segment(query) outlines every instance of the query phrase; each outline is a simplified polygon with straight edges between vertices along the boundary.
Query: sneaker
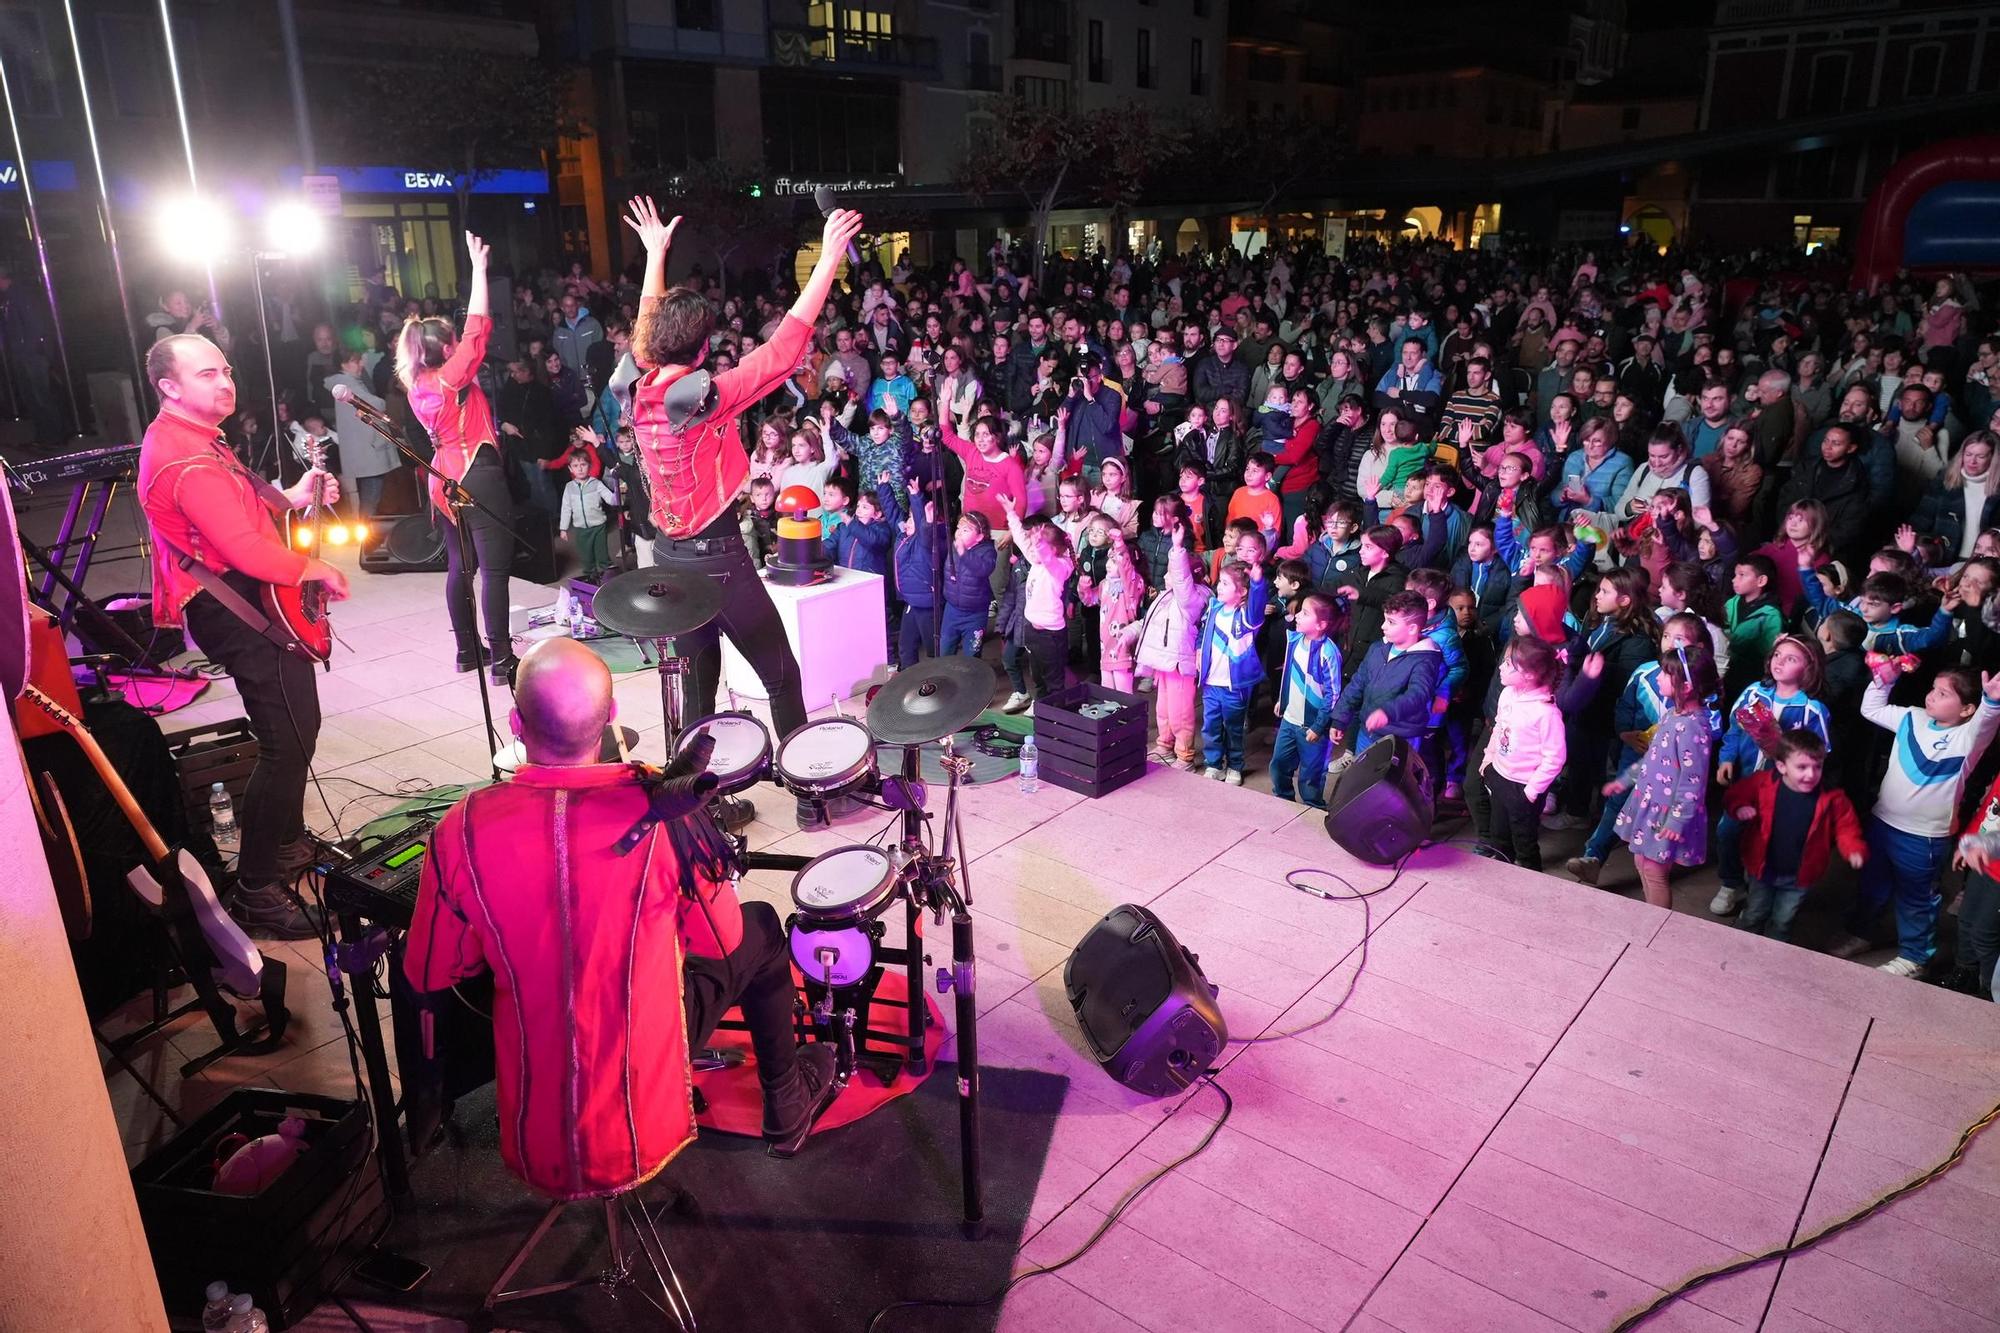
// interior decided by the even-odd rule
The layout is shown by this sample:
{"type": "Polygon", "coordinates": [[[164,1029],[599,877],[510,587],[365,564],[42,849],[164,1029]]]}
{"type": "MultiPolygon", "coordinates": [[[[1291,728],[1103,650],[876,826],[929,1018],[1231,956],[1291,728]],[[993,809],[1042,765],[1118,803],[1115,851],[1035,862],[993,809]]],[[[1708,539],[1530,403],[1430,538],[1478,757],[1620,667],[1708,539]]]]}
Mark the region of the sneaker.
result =
{"type": "Polygon", "coordinates": [[[1242,770],[1230,769],[1224,773],[1224,781],[1229,785],[1241,787],[1243,784],[1244,776],[1242,770]]]}
{"type": "Polygon", "coordinates": [[[1579,856],[1568,859],[1565,865],[1566,871],[1581,882],[1592,885],[1597,885],[1602,866],[1602,860],[1592,857],[1579,856]]]}
{"type": "Polygon", "coordinates": [[[1027,708],[1032,701],[1028,694],[1018,690],[1012,692],[1002,705],[1002,712],[1009,714],[1018,714],[1027,708]]]}
{"type": "Polygon", "coordinates": [[[1347,750],[1335,756],[1329,762],[1326,775],[1328,779],[1336,777],[1354,764],[1358,757],[1357,751],[1347,750]]]}
{"type": "Polygon", "coordinates": [[[710,803],[710,813],[716,824],[726,832],[734,833],[744,828],[755,818],[756,810],[750,801],[736,796],[724,795],[715,797],[710,803]]]}
{"type": "Polygon", "coordinates": [[[1712,915],[1725,916],[1733,914],[1740,910],[1748,896],[1746,890],[1728,885],[1721,885],[1713,898],[1708,909],[1712,915]]]}
{"type": "Polygon", "coordinates": [[[1913,978],[1923,971],[1925,965],[1903,957],[1899,956],[1881,965],[1876,969],[1893,976],[1908,978],[1913,978]]]}
{"type": "Polygon", "coordinates": [[[316,938],[324,932],[324,920],[317,911],[308,907],[277,883],[255,887],[238,887],[228,905],[229,914],[250,934],[264,939],[293,940],[316,938]]]}
{"type": "Polygon", "coordinates": [[[1176,756],[1171,760],[1170,765],[1173,769],[1184,772],[1192,772],[1197,767],[1192,759],[1176,756]]]}
{"type": "Polygon", "coordinates": [[[844,1081],[836,1078],[836,1054],[831,1044],[814,1042],[800,1047],[797,1053],[797,1066],[801,1091],[796,1101],[800,1108],[790,1123],[773,1129],[770,1112],[766,1112],[764,1135],[769,1156],[788,1160],[800,1151],[816,1122],[832,1104],[844,1087],[844,1081]]]}
{"type": "Polygon", "coordinates": [[[1871,941],[1862,937],[1849,934],[1834,943],[1827,951],[1831,956],[1844,959],[1853,959],[1869,951],[1874,947],[1871,941]]]}
{"type": "Polygon", "coordinates": [[[1218,767],[1210,766],[1203,769],[1202,776],[1211,780],[1224,781],[1225,770],[1218,767]]]}
{"type": "Polygon", "coordinates": [[[1161,765],[1170,765],[1173,761],[1173,755],[1169,750],[1156,746],[1148,750],[1146,757],[1149,762],[1161,765]]]}
{"type": "Polygon", "coordinates": [[[1542,819],[1542,828],[1547,831],[1568,831],[1584,827],[1588,821],[1582,817],[1559,811],[1542,819]]]}
{"type": "Polygon", "coordinates": [[[1441,800],[1457,802],[1463,800],[1463,788],[1461,783],[1448,781],[1443,787],[1441,800]]]}

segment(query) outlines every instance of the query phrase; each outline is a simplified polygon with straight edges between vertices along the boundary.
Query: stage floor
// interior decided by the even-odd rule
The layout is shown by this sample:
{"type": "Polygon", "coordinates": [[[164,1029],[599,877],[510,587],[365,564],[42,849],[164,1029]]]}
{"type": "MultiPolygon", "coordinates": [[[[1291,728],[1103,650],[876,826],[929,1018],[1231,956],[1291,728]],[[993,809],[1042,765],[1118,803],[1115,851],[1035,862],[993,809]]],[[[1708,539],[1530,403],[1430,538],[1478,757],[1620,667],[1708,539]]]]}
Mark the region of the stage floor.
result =
{"type": "MultiPolygon", "coordinates": [[[[1353,996],[1334,1020],[1288,1040],[1229,1047],[1218,1074],[1236,1109],[1208,1151],[1155,1186],[1085,1259],[1012,1295],[1001,1327],[1023,1330],[1598,1330],[1692,1270],[1787,1241],[1940,1160],[1963,1127],[2000,1099],[2000,1008],[1615,894],[1484,861],[1453,845],[1418,852],[1393,887],[1362,904],[1324,901],[1285,886],[1287,870],[1318,866],[1370,889],[1389,877],[1334,848],[1311,814],[1262,794],[1160,769],[1100,800],[1000,783],[967,792],[964,821],[978,929],[980,1042],[986,1064],[1054,1069],[1072,1078],[1031,1219],[1023,1265],[1065,1256],[1133,1182],[1198,1141],[1222,1106],[1213,1090],[1156,1102],[1125,1092],[1088,1059],[1060,983],[1065,956],[1100,914],[1122,902],[1147,903],[1202,960],[1235,1037],[1280,1033],[1322,1018],[1352,980],[1353,996]]],[[[1707,1287],[1646,1325],[1657,1329],[2000,1331],[2000,1129],[1976,1142],[1960,1169],[1817,1250],[1707,1287]]],[[[482,778],[487,751],[473,680],[453,674],[437,576],[361,577],[336,618],[344,645],[322,687],[321,787],[344,832],[395,801],[398,790],[482,778]]],[[[353,1085],[310,947],[275,946],[294,960],[294,1037],[274,1056],[226,1061],[183,1084],[169,1041],[145,1063],[195,1110],[240,1082],[340,1093],[353,1085]]],[[[761,787],[754,847],[807,853],[866,839],[886,817],[870,812],[822,832],[798,833],[787,797],[761,787]]],[[[641,758],[661,757],[657,679],[639,672],[616,684],[621,719],[642,732],[641,758]]],[[[162,1128],[126,1077],[110,1081],[134,1161],[162,1128]]],[[[165,722],[169,731],[236,714],[225,687],[165,722]]],[[[437,1328],[436,1322],[372,1307],[383,1328],[437,1328]]],[[[746,892],[780,901],[785,877],[758,874],[746,892]]],[[[517,583],[523,605],[547,601],[547,590],[517,583]]],[[[310,822],[334,832],[315,794],[310,822]]],[[[310,1327],[348,1327],[331,1312],[310,1327]]]]}

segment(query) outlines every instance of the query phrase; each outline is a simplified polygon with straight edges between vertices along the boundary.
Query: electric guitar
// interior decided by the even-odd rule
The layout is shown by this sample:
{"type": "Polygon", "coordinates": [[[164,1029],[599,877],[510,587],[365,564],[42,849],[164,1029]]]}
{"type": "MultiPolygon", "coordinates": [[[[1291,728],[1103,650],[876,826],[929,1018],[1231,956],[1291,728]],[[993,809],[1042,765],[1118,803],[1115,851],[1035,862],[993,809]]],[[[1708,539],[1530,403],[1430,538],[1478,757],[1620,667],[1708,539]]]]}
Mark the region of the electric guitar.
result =
{"type": "MultiPolygon", "coordinates": [[[[328,611],[329,600],[326,585],[313,579],[295,587],[267,584],[261,586],[261,608],[273,627],[292,649],[316,663],[326,663],[332,651],[332,632],[328,611]]],[[[309,470],[323,470],[326,450],[324,443],[307,434],[304,445],[309,470]]],[[[315,479],[312,503],[305,512],[309,520],[317,517],[322,509],[320,480],[315,479]]]]}
{"type": "Polygon", "coordinates": [[[32,684],[25,687],[21,697],[41,710],[77,742],[145,848],[148,860],[127,873],[127,882],[145,903],[162,913],[181,941],[184,958],[199,957],[187,947],[194,942],[185,931],[190,918],[199,931],[199,941],[215,962],[215,978],[223,988],[245,999],[257,998],[262,987],[265,962],[259,950],[223,908],[201,864],[185,849],[171,849],[162,839],[90,732],[75,716],[32,684]]]}

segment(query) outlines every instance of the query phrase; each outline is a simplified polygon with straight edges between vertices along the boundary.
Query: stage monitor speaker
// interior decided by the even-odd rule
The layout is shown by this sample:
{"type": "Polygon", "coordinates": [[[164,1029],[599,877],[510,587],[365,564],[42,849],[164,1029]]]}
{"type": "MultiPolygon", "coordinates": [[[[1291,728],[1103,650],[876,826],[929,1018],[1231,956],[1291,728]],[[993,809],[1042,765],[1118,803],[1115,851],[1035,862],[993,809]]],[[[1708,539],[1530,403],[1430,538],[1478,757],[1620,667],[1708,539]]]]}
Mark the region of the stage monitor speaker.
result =
{"type": "Polygon", "coordinates": [[[558,569],[554,517],[542,510],[527,506],[515,508],[514,530],[526,541],[526,545],[516,544],[512,576],[544,585],[554,585],[558,579],[558,569]]]}
{"type": "Polygon", "coordinates": [[[1372,745],[1340,774],[1326,804],[1325,828],[1332,840],[1351,855],[1376,865],[1394,865],[1422,844],[1431,831],[1433,813],[1429,779],[1424,761],[1408,740],[1394,736],[1372,745]]]}
{"type": "Polygon", "coordinates": [[[447,567],[441,523],[436,525],[428,511],[408,515],[380,515],[369,521],[369,533],[361,545],[359,563],[363,571],[379,574],[441,571],[447,567]]]}
{"type": "Polygon", "coordinates": [[[1195,955],[1180,945],[1159,918],[1144,906],[1125,904],[1105,915],[1076,947],[1065,966],[1065,988],[1094,1057],[1116,1081],[1150,1096],[1166,1096],[1185,1088],[1212,1066],[1227,1040],[1227,1026],[1216,1000],[1217,988],[1208,982],[1195,955]]]}

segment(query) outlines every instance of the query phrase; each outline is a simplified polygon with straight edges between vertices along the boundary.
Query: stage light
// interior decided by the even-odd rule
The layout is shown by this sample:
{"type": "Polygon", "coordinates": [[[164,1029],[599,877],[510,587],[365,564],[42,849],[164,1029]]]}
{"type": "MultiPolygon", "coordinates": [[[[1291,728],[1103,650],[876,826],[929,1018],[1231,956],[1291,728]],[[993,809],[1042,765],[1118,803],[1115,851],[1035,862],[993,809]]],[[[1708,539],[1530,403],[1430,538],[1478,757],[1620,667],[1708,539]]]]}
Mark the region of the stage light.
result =
{"type": "Polygon", "coordinates": [[[155,212],[155,230],[161,247],[171,255],[191,263],[211,266],[230,249],[234,239],[234,225],[227,212],[214,201],[197,195],[180,195],[164,201],[155,212]]]}
{"type": "Polygon", "coordinates": [[[338,546],[346,544],[350,535],[348,528],[344,524],[335,523],[327,527],[323,533],[324,539],[328,545],[338,546]]]}
{"type": "Polygon", "coordinates": [[[301,526],[295,530],[293,537],[294,545],[301,550],[306,550],[312,547],[316,539],[316,533],[311,527],[301,526]]]}
{"type": "Polygon", "coordinates": [[[285,199],[272,207],[265,219],[265,239],[268,250],[279,257],[315,252],[324,244],[326,232],[324,216],[299,199],[285,199]]]}
{"type": "Polygon", "coordinates": [[[365,542],[369,535],[369,528],[364,522],[355,522],[350,529],[350,535],[355,544],[359,545],[365,542]]]}

